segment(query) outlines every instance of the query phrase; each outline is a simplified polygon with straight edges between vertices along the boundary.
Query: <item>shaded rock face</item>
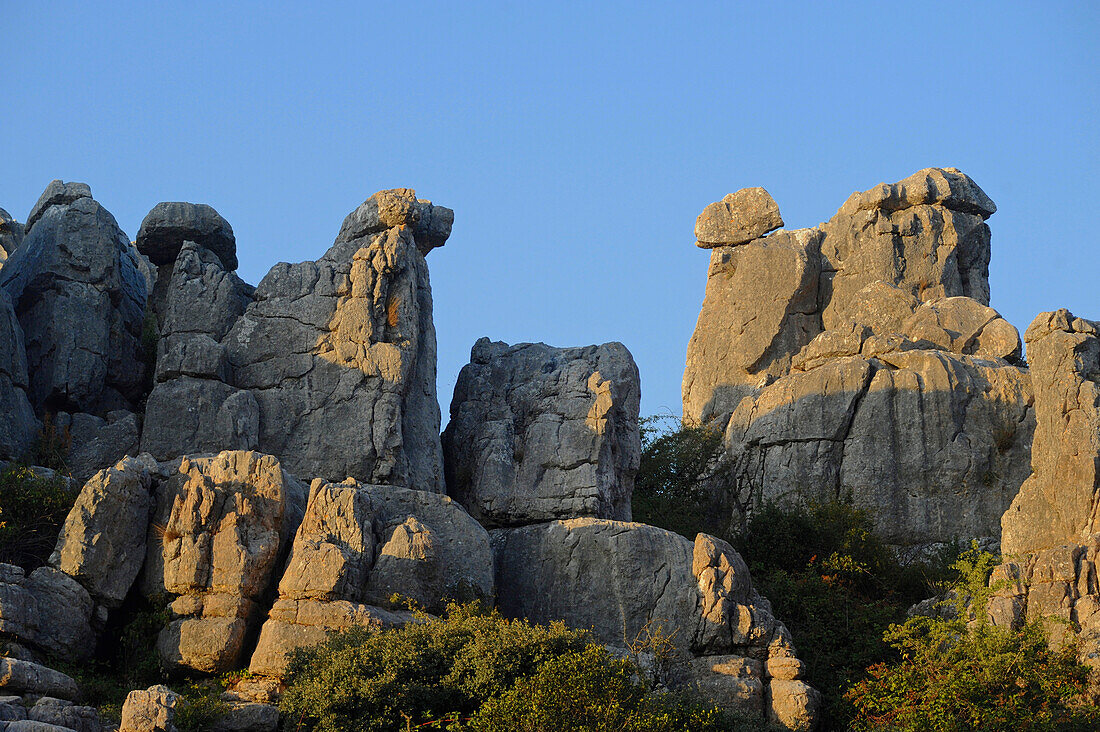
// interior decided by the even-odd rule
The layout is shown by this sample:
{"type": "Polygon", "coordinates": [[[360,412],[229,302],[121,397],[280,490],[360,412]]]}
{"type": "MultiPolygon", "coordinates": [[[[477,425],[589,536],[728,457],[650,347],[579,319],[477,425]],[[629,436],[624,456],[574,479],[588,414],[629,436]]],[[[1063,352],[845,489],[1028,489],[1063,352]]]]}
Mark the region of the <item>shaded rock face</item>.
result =
{"type": "Polygon", "coordinates": [[[24,235],[24,226],[13,219],[11,215],[5,210],[0,207],[0,268],[23,241],[24,235]]]}
{"type": "Polygon", "coordinates": [[[36,410],[62,410],[103,415],[114,409],[130,409],[142,395],[144,368],[141,356],[141,336],[147,284],[138,267],[136,253],[111,214],[92,198],[87,185],[52,182],[28,217],[25,239],[0,271],[0,284],[10,298],[23,331],[29,378],[29,397],[36,410]]]}
{"type": "Polygon", "coordinates": [[[304,518],[294,540],[292,552],[279,585],[279,597],[264,624],[250,668],[255,673],[280,674],[292,649],[322,641],[328,631],[359,625],[387,627],[409,621],[410,613],[386,609],[395,594],[410,599],[432,612],[441,610],[445,600],[490,599],[493,595],[493,572],[488,533],[447,496],[400,488],[359,484],[352,480],[336,483],[314,480],[304,518]]]}
{"type": "Polygon", "coordinates": [[[0,458],[15,459],[20,458],[32,448],[41,426],[35,415],[27,394],[29,381],[22,330],[7,293],[0,289],[0,411],[6,418],[0,422],[0,458]]]}
{"type": "Polygon", "coordinates": [[[276,265],[252,293],[226,271],[222,259],[204,254],[201,245],[182,245],[167,288],[163,340],[158,354],[157,385],[149,400],[141,445],[160,459],[219,446],[255,448],[277,456],[290,471],[338,480],[348,477],[439,492],[444,491],[435,380],[435,338],[430,287],[424,254],[447,239],[454,213],[416,198],[410,189],[378,192],[347,217],[334,245],[319,261],[276,265]],[[180,403],[189,404],[186,414],[176,414],[180,403]]]}
{"type": "Polygon", "coordinates": [[[618,343],[578,348],[555,348],[542,344],[521,344],[513,346],[483,338],[472,348],[471,361],[459,374],[451,407],[451,420],[443,436],[448,492],[485,526],[503,526],[583,516],[624,520],[630,519],[630,498],[640,458],[638,419],[640,388],[638,370],[628,350],[618,343]]]}
{"type": "Polygon", "coordinates": [[[258,623],[262,610],[259,604],[277,576],[280,561],[301,518],[306,488],[282,469],[277,458],[245,451],[227,451],[212,457],[182,458],[175,470],[159,481],[155,490],[155,505],[146,543],[143,590],[148,597],[175,596],[169,607],[173,620],[158,636],[157,648],[166,667],[220,673],[239,666],[248,627],[258,623]]]}
{"type": "Polygon", "coordinates": [[[67,574],[51,567],[40,567],[27,576],[22,569],[13,565],[0,564],[0,632],[13,639],[52,656],[75,662],[82,661],[90,657],[95,646],[95,637],[92,624],[95,607],[92,598],[82,586],[67,574]]]}
{"type": "Polygon", "coordinates": [[[878,529],[892,544],[919,545],[999,535],[999,518],[1026,477],[1034,419],[1030,378],[1021,366],[1019,333],[988,306],[989,230],[984,221],[996,208],[970,179],[955,169],[927,169],[897,183],[854,194],[830,221],[812,229],[777,233],[739,245],[713,248],[703,309],[689,347],[683,389],[685,418],[724,429],[730,459],[735,464],[736,493],[726,497],[736,520],[766,500],[793,503],[849,497],[873,514],[878,529]]]}
{"type": "MultiPolygon", "coordinates": [[[[801,679],[802,669],[785,627],[772,614],[770,603],[756,592],[742,557],[725,542],[701,533],[694,543],[672,532],[646,525],[588,518],[581,518],[492,531],[498,607],[504,615],[544,623],[561,620],[574,627],[589,628],[601,642],[621,649],[656,632],[669,636],[682,654],[691,659],[695,684],[704,692],[709,690],[728,702],[732,690],[736,709],[764,711],[774,679],[801,679]]],[[[808,717],[815,717],[817,694],[811,688],[805,696],[808,717]]],[[[795,705],[790,689],[777,688],[780,704],[795,705]]]]}

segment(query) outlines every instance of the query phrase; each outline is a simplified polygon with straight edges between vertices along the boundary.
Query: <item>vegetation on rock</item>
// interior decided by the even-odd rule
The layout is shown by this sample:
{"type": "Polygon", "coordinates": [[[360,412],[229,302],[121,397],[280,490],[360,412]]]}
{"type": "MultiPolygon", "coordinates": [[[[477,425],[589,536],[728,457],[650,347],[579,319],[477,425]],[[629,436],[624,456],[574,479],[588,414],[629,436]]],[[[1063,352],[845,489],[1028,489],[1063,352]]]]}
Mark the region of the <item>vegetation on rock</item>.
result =
{"type": "Polygon", "coordinates": [[[0,471],[0,562],[18,565],[28,572],[45,564],[54,547],[60,527],[73,504],[75,495],[61,476],[42,476],[25,465],[11,464],[0,471]]]}

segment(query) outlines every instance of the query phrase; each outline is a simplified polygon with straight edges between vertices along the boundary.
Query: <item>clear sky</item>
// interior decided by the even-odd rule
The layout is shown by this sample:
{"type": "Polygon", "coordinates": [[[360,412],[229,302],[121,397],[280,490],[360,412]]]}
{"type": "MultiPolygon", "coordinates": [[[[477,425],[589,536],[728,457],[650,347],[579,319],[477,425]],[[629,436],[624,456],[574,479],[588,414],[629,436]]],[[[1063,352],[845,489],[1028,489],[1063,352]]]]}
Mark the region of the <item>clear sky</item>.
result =
{"type": "Polygon", "coordinates": [[[702,300],[708,256],[693,245],[693,220],[705,205],[743,186],[765,186],[777,200],[788,228],[810,226],[830,217],[851,192],[904,177],[926,166],[955,166],[970,174],[1000,207],[989,223],[993,232],[992,305],[1022,330],[1038,312],[1064,305],[1083,317],[1100,318],[1096,200],[1100,183],[1100,2],[1035,2],[876,2],[570,3],[305,3],[301,2],[69,3],[0,0],[3,20],[0,205],[21,221],[50,179],[86,181],[132,239],[146,211],[162,199],[211,203],[236,232],[241,276],[255,285],[274,262],[317,258],[329,247],[345,215],[378,188],[406,187],[457,212],[450,241],[429,255],[439,346],[439,391],[444,408],[476,338],[578,345],[618,340],[629,346],[642,372],[643,414],[680,410],[680,384],[687,344],[702,300]]]}

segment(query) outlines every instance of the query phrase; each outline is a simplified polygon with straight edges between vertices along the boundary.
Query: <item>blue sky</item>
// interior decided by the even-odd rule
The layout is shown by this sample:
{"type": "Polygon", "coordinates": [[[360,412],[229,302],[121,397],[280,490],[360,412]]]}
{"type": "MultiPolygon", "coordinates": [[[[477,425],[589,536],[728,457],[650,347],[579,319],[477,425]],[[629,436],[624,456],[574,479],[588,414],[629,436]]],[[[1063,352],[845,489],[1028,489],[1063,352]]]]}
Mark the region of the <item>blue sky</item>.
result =
{"type": "Polygon", "coordinates": [[[813,225],[829,217],[851,193],[932,166],[956,166],[970,174],[1000,206],[993,219],[992,305],[1022,330],[1038,312],[1064,305],[1083,317],[1100,318],[1094,202],[1100,183],[1100,3],[914,3],[698,3],[434,3],[62,3],[1,0],[6,29],[0,47],[0,79],[5,93],[0,122],[0,205],[21,221],[51,178],[85,181],[132,238],[146,212],[160,200],[209,202],[231,222],[237,237],[241,276],[255,284],[274,262],[317,258],[330,246],[343,217],[376,189],[406,186],[457,213],[451,240],[429,256],[439,343],[439,390],[444,408],[476,338],[575,345],[617,340],[631,348],[643,378],[643,414],[678,410],[686,346],[703,296],[708,253],[693,246],[693,220],[705,205],[738,188],[762,185],[777,199],[788,229],[813,225]]]}

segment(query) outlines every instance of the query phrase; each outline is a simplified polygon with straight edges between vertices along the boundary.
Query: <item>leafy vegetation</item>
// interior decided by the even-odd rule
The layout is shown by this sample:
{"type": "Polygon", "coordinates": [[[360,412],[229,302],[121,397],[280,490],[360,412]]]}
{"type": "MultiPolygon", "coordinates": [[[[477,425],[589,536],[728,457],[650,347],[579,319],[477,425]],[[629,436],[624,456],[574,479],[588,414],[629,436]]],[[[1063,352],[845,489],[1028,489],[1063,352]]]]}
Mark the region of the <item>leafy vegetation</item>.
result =
{"type": "Polygon", "coordinates": [[[0,562],[18,565],[28,572],[45,564],[54,547],[59,530],[75,499],[75,494],[61,476],[43,476],[22,465],[9,465],[0,472],[0,562]]]}
{"type": "Polygon", "coordinates": [[[759,720],[747,728],[717,710],[677,694],[653,694],[648,677],[629,661],[615,659],[585,633],[555,623],[544,627],[506,618],[475,603],[449,606],[443,619],[422,615],[419,622],[383,632],[357,628],[332,635],[319,646],[296,651],[287,670],[286,690],[279,705],[289,727],[326,732],[422,729],[473,730],[719,730],[760,729],[759,720]]]}
{"type": "Polygon", "coordinates": [[[856,730],[896,729],[901,730],[1094,730],[1100,727],[1100,708],[1087,699],[1089,669],[1078,661],[1076,647],[1071,642],[1052,649],[1047,632],[1048,620],[1034,619],[1017,631],[991,625],[986,610],[991,594],[987,581],[998,558],[974,548],[964,553],[954,565],[958,577],[952,592],[952,611],[933,617],[918,616],[889,628],[884,638],[898,654],[897,659],[872,665],[866,678],[855,684],[846,695],[856,708],[851,727],[856,730]]]}

